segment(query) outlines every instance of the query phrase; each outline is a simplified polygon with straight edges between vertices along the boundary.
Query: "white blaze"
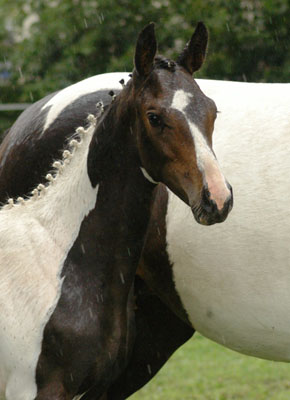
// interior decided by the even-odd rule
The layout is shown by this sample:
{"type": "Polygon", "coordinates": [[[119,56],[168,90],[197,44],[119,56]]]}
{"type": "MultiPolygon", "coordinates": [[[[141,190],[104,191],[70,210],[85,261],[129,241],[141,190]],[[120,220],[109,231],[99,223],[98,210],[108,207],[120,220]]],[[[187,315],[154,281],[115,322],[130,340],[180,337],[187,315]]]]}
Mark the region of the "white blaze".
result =
{"type": "Polygon", "coordinates": [[[172,108],[176,109],[185,114],[185,109],[188,105],[190,103],[190,99],[194,96],[191,94],[180,89],[175,92],[172,102],[171,107],[172,108]]]}
{"type": "Polygon", "coordinates": [[[230,196],[230,192],[228,188],[224,177],[221,171],[218,163],[212,151],[206,141],[198,126],[188,119],[185,110],[190,102],[193,95],[182,90],[177,90],[174,95],[172,102],[171,107],[178,110],[184,114],[188,123],[195,146],[197,166],[203,176],[204,184],[207,185],[212,200],[214,200],[219,210],[223,208],[225,200],[230,196]]]}

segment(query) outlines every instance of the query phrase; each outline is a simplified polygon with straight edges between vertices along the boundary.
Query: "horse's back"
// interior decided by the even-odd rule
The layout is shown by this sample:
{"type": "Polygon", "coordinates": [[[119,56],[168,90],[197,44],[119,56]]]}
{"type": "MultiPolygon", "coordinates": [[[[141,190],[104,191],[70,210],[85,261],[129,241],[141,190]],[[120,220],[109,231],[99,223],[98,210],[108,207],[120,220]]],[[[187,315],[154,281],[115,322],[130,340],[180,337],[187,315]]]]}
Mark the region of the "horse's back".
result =
{"type": "Polygon", "coordinates": [[[228,219],[222,224],[217,224],[207,229],[192,222],[188,208],[173,195],[170,196],[167,216],[167,238],[170,261],[174,264],[173,270],[176,286],[194,327],[208,337],[222,344],[247,354],[278,360],[290,360],[290,326],[289,321],[290,291],[290,207],[290,113],[289,109],[290,93],[290,84],[254,84],[227,82],[199,81],[202,90],[214,99],[220,112],[215,125],[214,148],[222,168],[234,187],[234,208],[228,219]]]}
{"type": "Polygon", "coordinates": [[[97,110],[96,104],[101,101],[106,105],[110,104],[112,98],[109,93],[112,89],[117,92],[122,88],[120,80],[127,81],[129,77],[127,73],[108,73],[91,77],[45,97],[32,105],[22,113],[10,129],[0,146],[0,202],[5,202],[8,196],[15,197],[26,194],[38,184],[43,181],[48,169],[54,160],[59,158],[66,140],[74,133],[76,128],[84,125],[88,114],[95,114],[97,110]]]}

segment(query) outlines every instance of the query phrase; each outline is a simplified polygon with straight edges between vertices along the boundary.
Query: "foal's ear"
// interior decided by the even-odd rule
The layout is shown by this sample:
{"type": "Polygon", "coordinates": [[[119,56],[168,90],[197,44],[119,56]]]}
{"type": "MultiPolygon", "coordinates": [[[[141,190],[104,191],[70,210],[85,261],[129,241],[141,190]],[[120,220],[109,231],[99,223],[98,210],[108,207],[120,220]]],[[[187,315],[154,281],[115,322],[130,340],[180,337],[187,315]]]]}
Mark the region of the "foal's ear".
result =
{"type": "Polygon", "coordinates": [[[150,73],[153,68],[153,63],[154,59],[157,49],[157,44],[155,34],[154,23],[149,23],[140,33],[137,42],[136,46],[135,55],[135,68],[139,76],[146,77],[150,73]]]}
{"type": "Polygon", "coordinates": [[[190,40],[185,47],[183,51],[179,56],[177,60],[177,63],[182,66],[191,74],[201,68],[205,58],[208,40],[208,32],[206,27],[203,22],[199,22],[190,40]]]}

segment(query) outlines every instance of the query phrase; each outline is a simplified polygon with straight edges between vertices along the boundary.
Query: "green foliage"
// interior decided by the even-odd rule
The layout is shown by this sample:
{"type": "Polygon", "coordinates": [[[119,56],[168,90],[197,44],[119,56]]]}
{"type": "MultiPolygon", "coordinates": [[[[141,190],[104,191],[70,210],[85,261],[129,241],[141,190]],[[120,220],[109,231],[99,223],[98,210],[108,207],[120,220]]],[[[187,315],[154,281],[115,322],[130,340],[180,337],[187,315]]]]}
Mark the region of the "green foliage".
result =
{"type": "Polygon", "coordinates": [[[131,71],[135,42],[139,31],[150,21],[155,21],[160,51],[170,57],[176,57],[190,37],[198,20],[203,20],[209,28],[211,38],[206,65],[196,76],[217,79],[282,82],[289,80],[290,70],[289,32],[290,22],[290,0],[147,0],[50,0],[0,0],[0,73],[3,66],[10,70],[11,78],[3,82],[0,77],[0,102],[32,102],[51,92],[92,75],[112,71],[131,71]]]}

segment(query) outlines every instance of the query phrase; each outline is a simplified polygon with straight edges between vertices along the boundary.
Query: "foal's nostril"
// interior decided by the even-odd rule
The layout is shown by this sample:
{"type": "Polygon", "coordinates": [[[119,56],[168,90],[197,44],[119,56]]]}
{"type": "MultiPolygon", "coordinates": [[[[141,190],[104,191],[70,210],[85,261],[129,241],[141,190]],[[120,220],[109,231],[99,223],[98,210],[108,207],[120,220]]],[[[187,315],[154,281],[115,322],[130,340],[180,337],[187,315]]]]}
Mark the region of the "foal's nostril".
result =
{"type": "Polygon", "coordinates": [[[215,202],[213,202],[210,198],[210,193],[208,189],[206,188],[204,188],[202,194],[202,206],[205,212],[210,213],[217,211],[217,207],[215,202]]]}
{"type": "Polygon", "coordinates": [[[231,196],[232,199],[233,196],[233,192],[232,187],[227,181],[226,184],[230,192],[231,196]]]}
{"type": "Polygon", "coordinates": [[[229,212],[231,211],[233,204],[232,188],[230,184],[227,183],[227,186],[230,192],[230,195],[224,203],[223,208],[219,210],[215,201],[211,199],[211,195],[207,187],[204,188],[202,192],[202,199],[201,203],[202,211],[206,219],[208,225],[216,223],[223,222],[226,218],[229,212]]]}
{"type": "Polygon", "coordinates": [[[230,196],[226,202],[225,205],[227,211],[230,211],[232,209],[233,205],[233,192],[232,187],[228,182],[226,183],[228,188],[230,192],[230,196]]]}

